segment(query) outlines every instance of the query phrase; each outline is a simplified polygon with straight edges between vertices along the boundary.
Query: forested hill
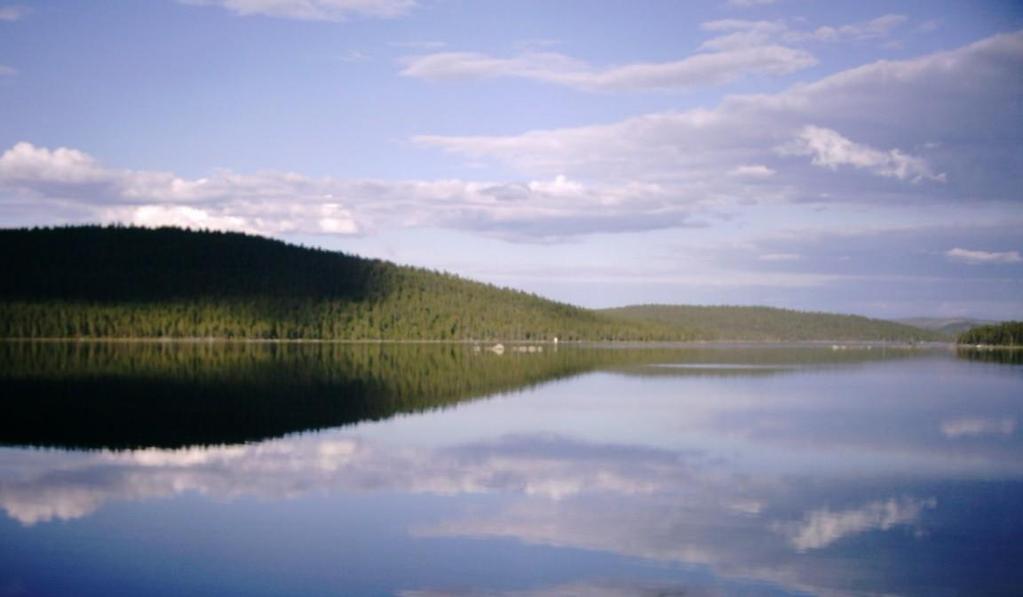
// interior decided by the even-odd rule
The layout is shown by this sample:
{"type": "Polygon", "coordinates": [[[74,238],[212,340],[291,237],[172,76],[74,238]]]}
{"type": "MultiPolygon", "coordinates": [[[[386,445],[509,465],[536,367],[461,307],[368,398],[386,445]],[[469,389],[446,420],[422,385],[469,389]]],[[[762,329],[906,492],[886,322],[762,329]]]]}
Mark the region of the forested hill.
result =
{"type": "Polygon", "coordinates": [[[958,344],[1016,347],[1023,347],[1023,321],[1009,321],[999,324],[987,325],[975,327],[959,335],[957,339],[958,344]]]}
{"type": "Polygon", "coordinates": [[[0,231],[0,337],[229,337],[283,339],[336,339],[457,340],[464,339],[543,340],[558,337],[564,340],[690,340],[698,337],[678,327],[619,320],[585,309],[436,272],[321,250],[301,247],[274,240],[236,233],[141,228],[88,226],[44,229],[0,231]]]}
{"type": "Polygon", "coordinates": [[[124,227],[81,226],[60,228],[0,230],[0,338],[148,337],[192,337],[355,340],[586,340],[669,341],[702,340],[924,340],[940,338],[935,332],[863,317],[801,312],[761,307],[707,307],[651,305],[594,311],[437,272],[236,233],[124,227]]]}
{"type": "Polygon", "coordinates": [[[893,322],[868,318],[860,316],[798,311],[766,307],[719,306],[645,305],[638,305],[602,310],[602,314],[624,321],[660,324],[688,329],[697,335],[722,340],[789,341],[832,340],[843,341],[920,341],[945,339],[939,333],[893,322]]]}

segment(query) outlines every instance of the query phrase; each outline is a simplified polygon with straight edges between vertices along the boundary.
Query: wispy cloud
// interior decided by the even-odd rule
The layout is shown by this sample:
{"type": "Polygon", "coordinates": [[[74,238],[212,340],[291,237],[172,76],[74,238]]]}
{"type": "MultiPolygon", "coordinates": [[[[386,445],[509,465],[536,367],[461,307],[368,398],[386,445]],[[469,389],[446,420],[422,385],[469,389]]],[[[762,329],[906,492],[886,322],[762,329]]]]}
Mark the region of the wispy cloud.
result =
{"type": "Polygon", "coordinates": [[[774,43],[797,44],[812,42],[849,42],[887,38],[909,20],[905,15],[887,14],[870,20],[835,26],[826,25],[811,29],[794,27],[784,20],[760,20],[724,19],[706,22],[700,25],[703,30],[721,34],[703,43],[702,48],[723,48],[774,43]]]}
{"type": "Polygon", "coordinates": [[[0,76],[13,76],[19,73],[17,70],[11,67],[1,64],[0,65],[0,76]]]}
{"type": "Polygon", "coordinates": [[[591,91],[692,89],[698,87],[724,84],[746,76],[788,74],[816,64],[816,59],[806,51],[774,45],[697,53],[675,61],[663,62],[637,63],[601,68],[559,53],[545,52],[530,52],[507,58],[469,52],[445,52],[408,57],[403,60],[401,75],[432,80],[507,77],[528,79],[591,91]]]}
{"type": "Polygon", "coordinates": [[[738,177],[759,179],[760,178],[766,178],[774,175],[778,172],[771,168],[761,164],[745,165],[746,164],[737,166],[730,171],[731,174],[738,177]]]}
{"type": "MultiPolygon", "coordinates": [[[[701,29],[714,35],[697,47],[697,52],[671,61],[634,63],[601,67],[565,54],[533,50],[506,57],[476,52],[440,52],[410,56],[402,59],[401,75],[433,80],[472,79],[511,77],[562,85],[589,91],[600,91],[686,89],[724,84],[744,77],[786,75],[818,64],[816,58],[807,50],[792,46],[816,42],[846,42],[886,38],[909,19],[903,15],[887,14],[868,21],[807,29],[793,27],[783,20],[763,21],[724,19],[701,23],[701,29]]],[[[746,0],[747,6],[765,2],[746,0]]]]}
{"type": "Polygon", "coordinates": [[[946,437],[952,439],[990,435],[998,435],[1005,436],[1012,435],[1016,429],[1016,419],[1011,417],[994,418],[974,417],[965,417],[942,421],[940,428],[942,434],[946,437]]]}
{"type": "Polygon", "coordinates": [[[994,252],[978,250],[970,250],[957,247],[946,251],[945,255],[951,261],[968,264],[1006,264],[1023,262],[1023,258],[1019,251],[994,252]]]}
{"type": "Polygon", "coordinates": [[[315,21],[342,21],[355,17],[380,18],[394,18],[403,16],[411,11],[416,5],[416,0],[188,0],[177,0],[184,4],[207,6],[218,6],[242,16],[262,16],[315,21]]]}

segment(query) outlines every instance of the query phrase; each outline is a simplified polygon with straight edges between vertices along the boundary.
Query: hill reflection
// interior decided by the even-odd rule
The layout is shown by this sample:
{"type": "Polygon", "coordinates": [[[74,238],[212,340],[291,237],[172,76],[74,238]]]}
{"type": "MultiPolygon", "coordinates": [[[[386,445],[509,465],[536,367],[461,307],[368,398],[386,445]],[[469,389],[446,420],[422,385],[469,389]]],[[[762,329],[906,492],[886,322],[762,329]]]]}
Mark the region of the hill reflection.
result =
{"type": "Polygon", "coordinates": [[[504,354],[468,344],[329,344],[102,342],[0,342],[0,440],[1,444],[94,448],[174,447],[244,443],[301,431],[321,429],[433,409],[598,370],[648,376],[729,376],[772,375],[810,366],[850,364],[909,356],[915,352],[896,349],[822,350],[810,347],[713,348],[671,347],[619,349],[537,346],[530,352],[511,345],[504,354]]]}

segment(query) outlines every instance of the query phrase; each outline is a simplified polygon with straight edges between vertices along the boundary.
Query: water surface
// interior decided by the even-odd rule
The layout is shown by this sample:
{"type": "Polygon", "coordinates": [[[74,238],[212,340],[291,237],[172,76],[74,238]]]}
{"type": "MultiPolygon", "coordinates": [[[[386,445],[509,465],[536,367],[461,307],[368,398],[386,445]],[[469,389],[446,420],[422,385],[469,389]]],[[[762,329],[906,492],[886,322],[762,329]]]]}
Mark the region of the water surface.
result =
{"type": "Polygon", "coordinates": [[[96,343],[4,343],[0,353],[0,594],[232,594],[747,595],[894,593],[916,595],[1014,594],[1023,583],[1023,440],[1023,370],[1018,359],[939,350],[864,347],[544,348],[543,352],[493,352],[464,345],[348,345],[96,343]]]}

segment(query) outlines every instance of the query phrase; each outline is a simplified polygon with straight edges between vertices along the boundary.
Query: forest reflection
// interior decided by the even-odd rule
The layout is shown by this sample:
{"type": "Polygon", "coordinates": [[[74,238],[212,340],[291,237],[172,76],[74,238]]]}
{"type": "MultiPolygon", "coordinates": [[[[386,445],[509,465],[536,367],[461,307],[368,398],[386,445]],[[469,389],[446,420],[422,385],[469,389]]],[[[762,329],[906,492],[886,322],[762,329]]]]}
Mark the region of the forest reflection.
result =
{"type": "Polygon", "coordinates": [[[487,346],[467,344],[388,344],[161,342],[1,342],[0,351],[0,444],[95,448],[173,447],[238,443],[433,409],[487,396],[526,389],[542,383],[600,370],[647,376],[733,376],[777,374],[810,366],[843,365],[918,355],[913,349],[857,347],[846,350],[821,350],[817,347],[699,348],[674,346],[620,348],[517,345],[499,354],[487,346]]]}

